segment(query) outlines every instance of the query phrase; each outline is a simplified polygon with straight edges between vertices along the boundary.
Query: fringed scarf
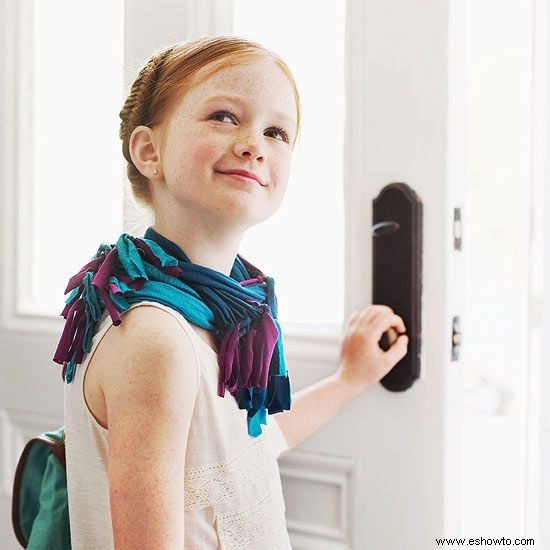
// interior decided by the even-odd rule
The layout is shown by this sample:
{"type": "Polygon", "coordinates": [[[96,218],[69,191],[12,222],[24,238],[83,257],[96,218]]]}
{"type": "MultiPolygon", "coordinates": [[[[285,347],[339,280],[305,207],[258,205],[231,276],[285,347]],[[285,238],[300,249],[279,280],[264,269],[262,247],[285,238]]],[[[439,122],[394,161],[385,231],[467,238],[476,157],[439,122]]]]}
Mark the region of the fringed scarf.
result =
{"type": "Polygon", "coordinates": [[[274,291],[274,281],[238,254],[229,277],[218,271],[192,263],[179,246],[149,227],[141,239],[123,232],[115,245],[102,244],[92,259],[69,280],[65,293],[72,291],[65,301],[66,305],[61,314],[66,321],[53,361],[63,366],[62,377],[67,384],[72,382],[76,366],[91,349],[94,326],[101,318],[106,307],[115,327],[121,323],[121,314],[133,304],[146,300],[162,303],[176,310],[191,323],[215,332],[218,349],[219,378],[218,383],[218,395],[224,398],[226,387],[235,398],[240,409],[247,409],[248,434],[255,437],[262,433],[261,423],[266,425],[266,408],[270,415],[291,408],[291,389],[285,362],[281,328],[277,319],[277,301],[274,291]]]}

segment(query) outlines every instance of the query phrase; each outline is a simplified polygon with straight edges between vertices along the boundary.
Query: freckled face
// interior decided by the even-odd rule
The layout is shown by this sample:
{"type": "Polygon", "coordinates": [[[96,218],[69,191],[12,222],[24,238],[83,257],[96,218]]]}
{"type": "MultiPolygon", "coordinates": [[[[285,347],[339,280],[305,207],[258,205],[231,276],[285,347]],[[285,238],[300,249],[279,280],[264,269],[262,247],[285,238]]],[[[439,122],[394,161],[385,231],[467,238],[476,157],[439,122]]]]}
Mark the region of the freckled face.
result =
{"type": "Polygon", "coordinates": [[[259,58],[247,61],[242,65],[223,68],[190,90],[176,108],[167,126],[165,149],[161,154],[163,172],[166,186],[156,190],[163,200],[170,200],[173,207],[175,202],[184,215],[189,208],[202,213],[206,219],[225,217],[233,223],[246,227],[262,222],[273,215],[282,202],[289,176],[293,141],[296,134],[296,103],[292,87],[286,75],[273,60],[259,58]],[[230,177],[219,172],[236,169],[245,170],[258,176],[264,185],[246,178],[230,177]]]}

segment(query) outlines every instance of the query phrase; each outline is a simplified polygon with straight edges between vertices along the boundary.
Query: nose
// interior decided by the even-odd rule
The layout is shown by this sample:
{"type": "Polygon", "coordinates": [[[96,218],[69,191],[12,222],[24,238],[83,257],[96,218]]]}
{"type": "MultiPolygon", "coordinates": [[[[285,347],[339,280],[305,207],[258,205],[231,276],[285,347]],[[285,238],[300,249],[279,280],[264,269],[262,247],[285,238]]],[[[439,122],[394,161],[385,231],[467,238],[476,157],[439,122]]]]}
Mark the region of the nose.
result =
{"type": "Polygon", "coordinates": [[[235,145],[234,150],[236,155],[240,157],[254,158],[259,160],[263,160],[264,154],[262,149],[262,145],[258,144],[258,140],[255,136],[249,135],[248,136],[239,141],[235,145]]]}

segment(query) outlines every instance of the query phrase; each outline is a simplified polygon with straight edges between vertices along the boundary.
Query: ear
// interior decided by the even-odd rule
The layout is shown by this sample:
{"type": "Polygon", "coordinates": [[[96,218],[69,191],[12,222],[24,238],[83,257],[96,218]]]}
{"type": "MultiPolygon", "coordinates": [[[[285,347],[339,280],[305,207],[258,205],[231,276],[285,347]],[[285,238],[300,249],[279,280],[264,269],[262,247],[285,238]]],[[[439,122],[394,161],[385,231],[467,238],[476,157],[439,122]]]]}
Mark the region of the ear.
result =
{"type": "Polygon", "coordinates": [[[129,140],[129,152],[133,162],[136,167],[143,176],[150,179],[159,175],[160,171],[160,162],[158,142],[155,132],[150,128],[141,124],[135,128],[132,133],[129,140]],[[158,174],[154,174],[155,170],[157,170],[158,174]]]}

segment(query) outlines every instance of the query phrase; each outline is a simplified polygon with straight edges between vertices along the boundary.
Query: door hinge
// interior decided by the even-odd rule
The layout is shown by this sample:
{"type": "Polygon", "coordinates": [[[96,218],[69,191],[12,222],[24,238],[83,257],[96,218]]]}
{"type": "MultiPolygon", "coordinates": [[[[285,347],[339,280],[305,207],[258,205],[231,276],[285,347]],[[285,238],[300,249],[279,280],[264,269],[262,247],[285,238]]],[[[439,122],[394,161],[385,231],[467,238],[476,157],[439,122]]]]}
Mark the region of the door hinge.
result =
{"type": "Polygon", "coordinates": [[[452,361],[458,361],[460,357],[460,349],[462,342],[462,334],[460,330],[460,316],[454,316],[452,322],[452,361]]]}
{"type": "Polygon", "coordinates": [[[462,250],[462,227],[461,212],[461,208],[454,208],[454,223],[453,227],[454,241],[454,250],[462,250]]]}

